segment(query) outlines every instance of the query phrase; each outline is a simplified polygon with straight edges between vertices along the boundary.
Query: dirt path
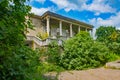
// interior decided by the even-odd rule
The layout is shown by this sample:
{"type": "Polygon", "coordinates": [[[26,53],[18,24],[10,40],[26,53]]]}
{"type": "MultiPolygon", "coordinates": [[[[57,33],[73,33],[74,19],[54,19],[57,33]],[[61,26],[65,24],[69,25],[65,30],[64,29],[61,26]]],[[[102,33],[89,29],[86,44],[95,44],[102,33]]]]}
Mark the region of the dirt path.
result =
{"type": "Polygon", "coordinates": [[[99,68],[98,69],[94,69],[79,71],[69,71],[63,72],[59,75],[58,79],[59,77],[59,80],[120,80],[120,70],[111,69],[99,68]]]}

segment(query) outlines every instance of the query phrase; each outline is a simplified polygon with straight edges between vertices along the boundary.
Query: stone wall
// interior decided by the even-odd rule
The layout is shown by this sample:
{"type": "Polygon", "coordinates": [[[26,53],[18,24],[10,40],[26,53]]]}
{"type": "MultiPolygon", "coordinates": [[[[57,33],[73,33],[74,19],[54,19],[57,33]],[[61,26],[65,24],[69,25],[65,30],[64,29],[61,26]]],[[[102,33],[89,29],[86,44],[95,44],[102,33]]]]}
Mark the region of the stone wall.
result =
{"type": "Polygon", "coordinates": [[[28,28],[28,32],[27,35],[31,36],[35,36],[40,32],[44,30],[45,31],[41,22],[40,18],[31,18],[32,22],[34,26],[33,29],[35,30],[29,29],[28,28]]]}

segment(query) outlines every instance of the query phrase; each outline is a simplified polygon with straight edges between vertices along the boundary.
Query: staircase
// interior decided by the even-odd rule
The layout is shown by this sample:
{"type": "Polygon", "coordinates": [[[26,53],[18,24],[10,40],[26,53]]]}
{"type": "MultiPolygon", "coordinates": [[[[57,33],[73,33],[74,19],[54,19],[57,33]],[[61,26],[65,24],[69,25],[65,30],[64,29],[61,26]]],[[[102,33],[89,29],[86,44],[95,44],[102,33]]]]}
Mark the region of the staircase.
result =
{"type": "Polygon", "coordinates": [[[27,40],[30,41],[34,41],[37,45],[41,46],[45,46],[48,45],[48,41],[47,40],[43,41],[45,40],[39,40],[41,39],[35,36],[27,36],[27,40]]]}
{"type": "Polygon", "coordinates": [[[35,36],[28,36],[27,34],[27,41],[34,41],[37,45],[42,46],[46,46],[51,42],[54,40],[57,41],[58,45],[62,45],[63,41],[61,39],[57,39],[47,38],[46,40],[42,40],[39,38],[35,36]]]}

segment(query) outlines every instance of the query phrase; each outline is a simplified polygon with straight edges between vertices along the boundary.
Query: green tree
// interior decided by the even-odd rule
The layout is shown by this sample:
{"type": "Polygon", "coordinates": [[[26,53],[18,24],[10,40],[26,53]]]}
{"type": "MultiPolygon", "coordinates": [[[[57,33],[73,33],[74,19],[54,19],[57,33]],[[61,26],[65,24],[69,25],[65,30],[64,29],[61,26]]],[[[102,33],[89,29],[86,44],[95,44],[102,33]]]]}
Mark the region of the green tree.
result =
{"type": "Polygon", "coordinates": [[[115,27],[109,26],[100,26],[96,31],[97,40],[101,42],[105,42],[109,41],[111,35],[115,35],[116,29],[115,27]]]}
{"type": "Polygon", "coordinates": [[[100,26],[97,30],[96,32],[97,40],[101,42],[105,43],[105,44],[109,49],[111,52],[118,54],[120,54],[120,30],[117,30],[115,27],[111,26],[106,26],[108,27],[104,26],[100,26]]]}
{"type": "Polygon", "coordinates": [[[116,43],[117,41],[119,44],[120,40],[120,30],[117,29],[116,31],[117,35],[116,43]]]}
{"type": "Polygon", "coordinates": [[[26,0],[0,0],[0,80],[29,80],[33,79],[34,75],[33,74],[35,73],[38,63],[39,63],[38,58],[38,54],[37,54],[33,51],[27,47],[24,46],[26,28],[31,28],[32,26],[31,21],[30,23],[29,17],[27,20],[26,16],[28,16],[31,8],[27,5],[25,5],[25,1],[28,1],[26,0]]]}

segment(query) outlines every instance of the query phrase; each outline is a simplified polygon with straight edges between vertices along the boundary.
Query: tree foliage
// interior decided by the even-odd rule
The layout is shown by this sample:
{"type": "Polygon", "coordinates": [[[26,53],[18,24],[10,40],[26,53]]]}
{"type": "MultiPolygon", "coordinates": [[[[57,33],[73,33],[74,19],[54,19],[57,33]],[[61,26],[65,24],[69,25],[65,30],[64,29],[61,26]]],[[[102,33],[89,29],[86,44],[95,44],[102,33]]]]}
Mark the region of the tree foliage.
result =
{"type": "Polygon", "coordinates": [[[29,12],[31,8],[29,6],[25,5],[25,1],[28,1],[26,0],[0,0],[0,34],[0,80],[29,80],[33,79],[34,75],[33,74],[39,62],[38,59],[38,54],[37,54],[33,51],[27,47],[24,46],[26,28],[31,28],[32,26],[30,21],[29,18],[27,18],[25,17],[29,15],[29,12]]]}
{"type": "Polygon", "coordinates": [[[106,45],[109,49],[111,52],[118,54],[120,54],[120,30],[117,30],[115,27],[111,26],[106,26],[108,27],[104,26],[100,26],[97,30],[96,32],[97,40],[101,42],[106,44],[106,45]]]}
{"type": "Polygon", "coordinates": [[[115,39],[116,35],[115,31],[116,31],[115,27],[109,26],[105,27],[107,26],[100,26],[96,31],[97,40],[103,42],[105,42],[109,40],[111,36],[112,38],[111,39],[113,39],[112,35],[113,36],[114,36],[115,39]]]}
{"type": "Polygon", "coordinates": [[[104,64],[108,61],[108,59],[107,55],[109,52],[108,48],[103,44],[95,41],[90,37],[89,33],[85,32],[80,32],[80,33],[76,35],[76,36],[72,38],[67,41],[66,42],[64,46],[64,52],[62,56],[61,57],[60,61],[60,65],[64,67],[66,69],[79,69],[92,68],[97,67],[104,64]]]}
{"type": "Polygon", "coordinates": [[[1,42],[0,44],[8,44],[9,42],[9,45],[20,45],[21,43],[22,42],[23,42],[25,38],[25,34],[24,34],[27,27],[31,27],[30,20],[28,20],[24,17],[29,15],[30,7],[26,5],[24,5],[25,0],[1,0],[0,3],[0,16],[1,14],[0,21],[0,36],[1,42]]]}

